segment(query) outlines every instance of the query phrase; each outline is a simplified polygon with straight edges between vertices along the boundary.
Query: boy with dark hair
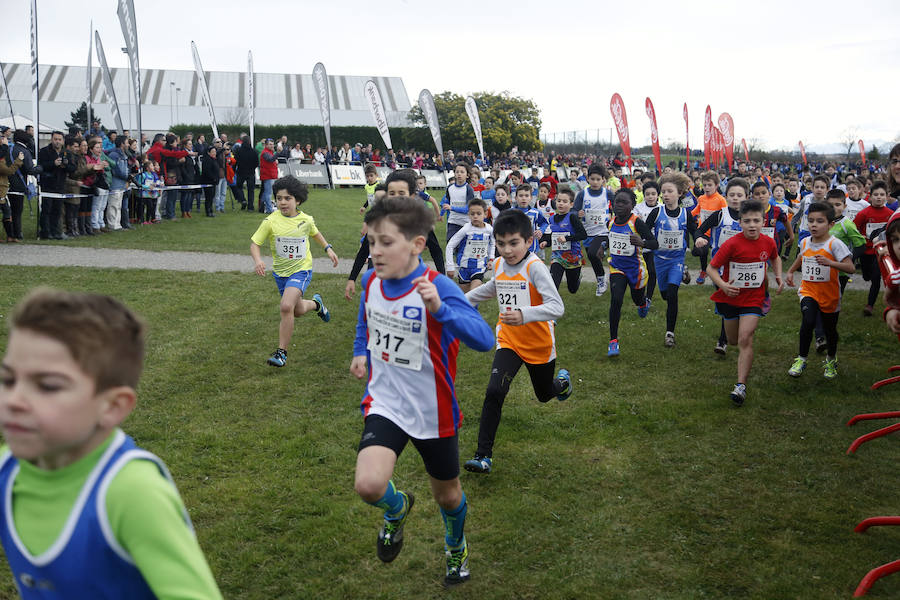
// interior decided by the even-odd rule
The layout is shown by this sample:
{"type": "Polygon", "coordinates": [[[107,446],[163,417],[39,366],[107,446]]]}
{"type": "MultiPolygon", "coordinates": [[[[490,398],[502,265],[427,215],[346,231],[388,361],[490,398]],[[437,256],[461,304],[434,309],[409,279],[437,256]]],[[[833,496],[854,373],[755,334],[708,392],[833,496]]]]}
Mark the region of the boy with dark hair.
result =
{"type": "Polygon", "coordinates": [[[118,427],[134,409],[144,356],[144,325],[128,308],[108,296],[44,289],[34,291],[17,306],[11,318],[9,340],[0,370],[0,416],[5,444],[0,453],[0,480],[2,484],[0,540],[20,594],[23,598],[222,598],[195,536],[192,524],[168,469],[158,457],[140,448],[118,427]]]}
{"type": "Polygon", "coordinates": [[[460,163],[454,167],[454,182],[449,185],[441,203],[442,213],[447,214],[446,240],[449,241],[462,226],[468,223],[468,202],[475,197],[473,188],[468,184],[469,174],[467,165],[460,163]]]}
{"type": "Polygon", "coordinates": [[[480,419],[477,449],[473,458],[464,464],[466,470],[477,473],[490,473],[492,469],[492,451],[504,401],[513,379],[524,363],[529,373],[534,391],[539,401],[544,403],[555,397],[562,401],[568,398],[573,391],[570,374],[562,368],[554,378],[556,358],[554,324],[564,313],[563,302],[546,266],[541,259],[529,250],[534,232],[532,222],[524,212],[517,210],[503,212],[495,221],[493,233],[500,257],[493,261],[493,279],[466,294],[466,299],[475,304],[494,297],[498,299],[497,347],[480,419]]]}
{"type": "Polygon", "coordinates": [[[379,183],[376,167],[372,164],[370,164],[365,167],[364,172],[366,183],[364,187],[366,195],[366,199],[364,203],[360,208],[360,214],[364,214],[367,209],[375,202],[375,189],[379,183]]]}
{"type": "MultiPolygon", "coordinates": [[[[839,272],[851,274],[855,272],[851,252],[844,243],[831,235],[830,228],[834,220],[834,209],[828,204],[812,202],[807,212],[810,236],[801,241],[799,254],[787,271],[786,281],[789,286],[794,286],[793,273],[800,269],[802,273],[802,281],[798,292],[802,318],[800,332],[799,352],[788,372],[791,377],[799,377],[805,368],[814,330],[817,324],[821,322],[827,347],[827,353],[824,368],[824,378],[831,379],[837,376],[836,363],[836,349],[838,340],[837,325],[840,310],[841,290],[838,276],[839,272]]],[[[835,188],[829,191],[844,195],[842,189],[835,188]]]]}
{"type": "MultiPolygon", "coordinates": [[[[585,230],[581,222],[572,211],[574,194],[571,188],[565,187],[559,191],[556,201],[556,212],[550,216],[540,243],[540,248],[551,247],[551,261],[550,272],[557,290],[565,275],[568,291],[574,295],[580,287],[582,252],[581,242],[586,238],[585,230]]],[[[547,190],[542,183],[541,190],[547,190]]]]}
{"type": "MultiPolygon", "coordinates": [[[[717,173],[713,171],[705,171],[700,177],[704,193],[697,200],[697,204],[691,211],[692,216],[697,219],[697,224],[701,225],[712,215],[727,207],[726,199],[718,191],[720,180],[717,173]]],[[[706,270],[709,254],[709,249],[700,244],[692,253],[700,258],[700,272],[695,282],[701,285],[705,283],[706,270]]],[[[698,232],[704,235],[706,233],[698,232]]]]}
{"type": "Polygon", "coordinates": [[[866,304],[863,310],[864,316],[871,316],[881,287],[881,278],[874,246],[874,239],[883,232],[888,221],[894,212],[885,206],[888,198],[888,192],[886,182],[878,180],[871,185],[869,200],[870,206],[857,213],[854,222],[857,228],[866,238],[866,249],[860,260],[863,279],[870,282],[870,287],[866,304]]]}
{"type": "Polygon", "coordinates": [[[597,281],[596,296],[601,296],[607,289],[608,285],[603,265],[603,260],[608,244],[608,222],[610,218],[610,207],[612,198],[605,187],[605,183],[608,177],[608,171],[601,165],[592,163],[587,172],[587,180],[588,186],[576,195],[573,210],[582,221],[587,236],[584,242],[586,253],[597,281]]]}
{"type": "Polygon", "coordinates": [[[746,385],[753,360],[753,339],[759,320],[763,315],[763,305],[765,298],[764,282],[768,263],[773,265],[779,295],[783,289],[781,262],[773,239],[761,234],[764,212],[764,206],[753,200],[748,200],[740,206],[740,222],[741,232],[724,242],[713,257],[707,268],[707,274],[718,288],[710,297],[715,303],[716,311],[723,319],[728,342],[739,346],[737,381],[729,397],[736,406],[742,406],[746,397],[746,385]]]}
{"type": "Polygon", "coordinates": [[[361,408],[365,421],[356,464],[355,490],[365,502],[384,510],[384,522],[377,539],[377,558],[391,563],[403,548],[403,529],[416,498],[410,493],[398,490],[391,479],[397,459],[409,440],[422,456],[444,524],[447,566],[443,585],[452,587],[469,579],[468,552],[464,531],[468,503],[459,482],[458,431],[461,415],[453,387],[459,341],[478,351],[487,351],[494,341],[489,327],[449,278],[427,268],[420,258],[434,216],[418,199],[408,197],[415,191],[415,178],[396,171],[386,178],[387,196],[365,215],[374,269],[364,276],[350,373],[359,379],[368,378],[361,408]]]}
{"type": "Polygon", "coordinates": [[[469,202],[469,222],[459,230],[447,244],[446,255],[446,264],[450,265],[447,274],[452,280],[456,274],[461,289],[466,292],[479,286],[483,282],[488,263],[494,256],[494,246],[491,225],[486,223],[486,215],[488,211],[488,204],[482,198],[475,198],[469,202]]]}
{"type": "Polygon", "coordinates": [[[275,181],[272,187],[277,209],[266,217],[251,238],[250,252],[256,274],[264,276],[267,268],[260,255],[260,247],[268,241],[273,258],[273,275],[281,298],[280,307],[279,346],[267,360],[269,366],[282,367],[286,364],[287,350],[294,328],[294,319],[314,310],[324,322],[330,321],[330,314],[320,295],[316,293],[310,301],[302,298],[312,278],[312,257],[309,251],[309,238],[313,238],[326,252],[336,268],[338,264],[338,257],[315,225],[314,218],[298,210],[308,197],[308,186],[289,174],[275,181]]]}

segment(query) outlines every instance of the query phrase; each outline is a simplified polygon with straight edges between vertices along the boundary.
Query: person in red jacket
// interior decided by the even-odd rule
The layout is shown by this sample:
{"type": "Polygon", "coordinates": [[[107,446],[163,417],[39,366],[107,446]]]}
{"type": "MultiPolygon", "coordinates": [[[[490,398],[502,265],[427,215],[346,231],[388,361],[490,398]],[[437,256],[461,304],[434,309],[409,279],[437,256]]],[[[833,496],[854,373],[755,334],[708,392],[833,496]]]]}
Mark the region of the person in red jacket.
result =
{"type": "Polygon", "coordinates": [[[260,178],[262,185],[261,200],[264,212],[268,214],[274,211],[272,200],[272,189],[273,183],[278,177],[277,159],[274,153],[274,141],[270,138],[265,140],[265,144],[261,154],[259,164],[260,178]]]}
{"type": "MultiPolygon", "coordinates": [[[[173,133],[166,136],[157,133],[153,140],[153,144],[147,153],[148,158],[159,164],[162,170],[161,177],[166,185],[178,185],[176,169],[167,168],[175,160],[183,160],[191,153],[185,150],[179,150],[165,147],[164,141],[174,147],[177,142],[177,138],[173,133]]],[[[162,206],[163,217],[170,220],[175,218],[175,205],[180,196],[180,190],[163,191],[162,206]]]]}
{"type": "Polygon", "coordinates": [[[540,179],[539,184],[545,183],[549,183],[550,189],[549,198],[552,200],[556,198],[558,187],[558,181],[555,170],[549,170],[545,176],[540,179]]]}
{"type": "Polygon", "coordinates": [[[887,185],[882,181],[877,181],[872,184],[869,198],[870,206],[858,212],[854,219],[855,226],[866,238],[866,247],[865,254],[860,257],[863,279],[870,282],[870,287],[866,304],[863,310],[864,316],[872,316],[874,304],[880,292],[881,280],[876,253],[874,247],[875,238],[882,234],[893,213],[894,212],[885,206],[888,198],[887,185]]]}

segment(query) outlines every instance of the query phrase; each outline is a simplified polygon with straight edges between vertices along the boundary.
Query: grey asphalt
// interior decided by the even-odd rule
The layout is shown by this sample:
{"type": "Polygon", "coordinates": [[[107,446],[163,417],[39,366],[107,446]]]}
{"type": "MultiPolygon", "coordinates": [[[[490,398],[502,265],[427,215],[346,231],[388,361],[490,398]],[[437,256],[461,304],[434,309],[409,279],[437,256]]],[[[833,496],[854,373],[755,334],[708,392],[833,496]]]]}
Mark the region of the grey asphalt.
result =
{"type": "MultiPolygon", "coordinates": [[[[38,266],[65,266],[199,272],[253,272],[253,264],[250,255],[201,252],[153,251],[132,249],[85,248],[39,244],[18,243],[0,245],[0,265],[38,266]]],[[[353,263],[352,259],[340,259],[336,269],[327,257],[314,258],[313,271],[322,274],[349,274],[353,263]]],[[[868,285],[857,273],[848,287],[852,289],[868,289],[868,285]]],[[[591,268],[583,268],[582,279],[586,282],[596,282],[591,268]]],[[[267,269],[271,269],[271,257],[263,256],[267,269]]],[[[695,268],[691,274],[696,277],[695,268]]]]}

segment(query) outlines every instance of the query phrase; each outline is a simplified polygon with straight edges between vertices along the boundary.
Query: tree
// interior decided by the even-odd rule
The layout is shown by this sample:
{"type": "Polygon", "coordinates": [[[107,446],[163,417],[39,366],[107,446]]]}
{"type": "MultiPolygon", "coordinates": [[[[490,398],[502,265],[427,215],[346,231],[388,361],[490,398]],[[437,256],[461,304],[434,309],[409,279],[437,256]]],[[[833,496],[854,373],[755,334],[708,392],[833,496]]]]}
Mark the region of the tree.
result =
{"type": "MultiPolygon", "coordinates": [[[[479,112],[485,152],[490,153],[506,152],[516,145],[520,151],[540,150],[543,146],[539,138],[541,122],[538,108],[533,101],[513,96],[505,91],[498,94],[487,92],[481,92],[473,94],[479,112]]],[[[477,149],[474,131],[465,110],[465,98],[448,90],[434,96],[435,104],[441,131],[443,145],[448,149],[477,149]]],[[[414,123],[425,125],[425,118],[420,108],[417,104],[410,110],[409,117],[414,123]]]]}
{"type": "Polygon", "coordinates": [[[877,147],[873,145],[873,146],[867,155],[868,160],[876,162],[881,159],[881,154],[877,147]]]}
{"type": "MultiPolygon", "coordinates": [[[[74,111],[70,113],[71,122],[65,121],[66,127],[70,128],[75,126],[79,127],[84,131],[88,131],[89,127],[89,123],[87,121],[87,106],[84,100],[79,107],[74,111]]],[[[92,116],[92,120],[99,122],[101,121],[100,117],[95,113],[92,116]]]]}
{"type": "Polygon", "coordinates": [[[848,127],[840,134],[840,143],[847,148],[846,152],[848,163],[850,158],[850,155],[859,138],[859,130],[855,127],[848,127]]]}

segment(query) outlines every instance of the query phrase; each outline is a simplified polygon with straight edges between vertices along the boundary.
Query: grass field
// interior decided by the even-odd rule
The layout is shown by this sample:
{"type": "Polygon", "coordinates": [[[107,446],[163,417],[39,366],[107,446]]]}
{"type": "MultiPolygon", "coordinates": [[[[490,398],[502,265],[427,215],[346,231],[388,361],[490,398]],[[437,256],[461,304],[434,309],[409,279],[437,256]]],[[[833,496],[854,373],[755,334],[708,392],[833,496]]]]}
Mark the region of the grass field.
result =
{"type": "MultiPolygon", "coordinates": [[[[678,598],[848,598],[866,570],[900,557],[900,532],[886,528],[856,535],[853,526],[866,516],[899,514],[896,435],[864,445],[854,457],[844,455],[850,441],[873,426],[844,427],[853,413],[898,409],[897,390],[868,391],[895,361],[897,342],[878,318],[861,317],[862,291],[848,291],[840,325],[839,378],[825,382],[815,355],[802,379],[785,374],[796,351],[799,310],[795,292],[777,296],[759,331],[747,405],[734,410],[727,397],[734,380],[736,351],[721,359],[711,352],[719,328],[705,286],[682,289],[677,348],[663,349],[664,305],[660,300],[643,321],[626,301],[620,333],[622,357],[606,359],[608,295],[598,299],[587,285],[574,296],[563,293],[567,313],[557,328],[559,364],[571,370],[577,391],[567,403],[537,404],[523,372],[512,386],[495,446],[495,471],[487,476],[461,475],[471,505],[467,522],[472,581],[450,594],[457,598],[678,598]]],[[[394,481],[420,498],[407,526],[404,553],[391,565],[380,564],[373,551],[381,516],[352,492],[355,451],[362,425],[358,404],[364,386],[348,374],[357,304],[342,299],[343,277],[317,274],[311,287],[327,299],[334,318],[327,324],[310,317],[299,318],[287,366],[279,371],[263,364],[276,343],[277,297],[272,281],[247,274],[168,273],[95,269],[0,267],[0,316],[36,284],[107,292],[141,312],[149,326],[147,359],[136,411],[123,426],[139,443],[168,462],[191,514],[201,543],[226,598],[443,598],[442,528],[419,456],[409,447],[399,461],[394,481]]],[[[224,218],[162,224],[141,232],[109,234],[76,244],[244,252],[258,214],[228,214],[224,218]]],[[[354,251],[360,191],[314,192],[307,209],[343,257],[354,251]]],[[[463,460],[473,452],[491,353],[460,352],[457,391],[466,418],[459,435],[463,460]]],[[[869,597],[887,598],[900,596],[900,576],[878,582],[869,597]]],[[[15,595],[8,575],[0,576],[0,598],[15,595]]],[[[481,312],[493,323],[496,305],[486,302],[481,312]]]]}

